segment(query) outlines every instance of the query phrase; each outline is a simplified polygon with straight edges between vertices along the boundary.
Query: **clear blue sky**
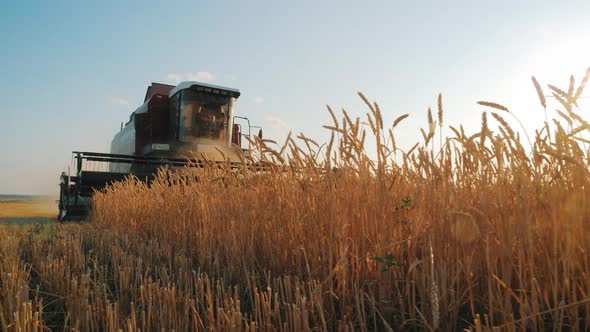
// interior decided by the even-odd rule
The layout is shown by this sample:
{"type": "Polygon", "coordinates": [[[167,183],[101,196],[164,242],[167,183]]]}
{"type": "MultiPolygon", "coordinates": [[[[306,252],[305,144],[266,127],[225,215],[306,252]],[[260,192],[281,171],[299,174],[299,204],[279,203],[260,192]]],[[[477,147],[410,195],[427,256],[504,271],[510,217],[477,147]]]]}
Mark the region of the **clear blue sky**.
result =
{"type": "Polygon", "coordinates": [[[146,87],[151,81],[172,83],[185,78],[197,78],[243,90],[237,105],[238,113],[265,127],[267,137],[282,139],[290,129],[324,141],[328,137],[321,125],[331,122],[324,105],[347,109],[355,116],[364,114],[365,108],[355,92],[360,91],[381,104],[388,122],[404,112],[412,115],[399,133],[400,139],[409,145],[420,138],[418,127],[425,126],[427,106],[436,106],[436,95],[442,91],[445,100],[446,124],[463,124],[473,131],[478,130],[482,108],[474,104],[478,100],[494,100],[510,106],[528,125],[540,121],[541,112],[530,79],[534,73],[542,83],[564,84],[570,74],[581,75],[590,63],[590,1],[584,1],[431,1],[292,1],[285,4],[239,1],[147,2],[99,1],[91,3],[52,1],[12,1],[3,3],[0,17],[0,193],[25,194],[56,194],[59,173],[69,165],[72,150],[106,151],[121,122],[142,102],[146,87]]]}

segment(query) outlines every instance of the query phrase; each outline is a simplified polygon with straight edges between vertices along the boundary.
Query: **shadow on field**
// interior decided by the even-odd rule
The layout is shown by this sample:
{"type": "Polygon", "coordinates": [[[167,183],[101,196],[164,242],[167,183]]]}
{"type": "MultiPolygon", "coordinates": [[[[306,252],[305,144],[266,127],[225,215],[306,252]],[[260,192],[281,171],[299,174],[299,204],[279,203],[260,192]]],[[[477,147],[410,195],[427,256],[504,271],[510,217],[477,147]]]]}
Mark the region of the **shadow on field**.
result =
{"type": "Polygon", "coordinates": [[[41,224],[50,224],[52,221],[52,219],[47,217],[9,217],[7,218],[0,218],[0,225],[20,225],[41,224]]]}

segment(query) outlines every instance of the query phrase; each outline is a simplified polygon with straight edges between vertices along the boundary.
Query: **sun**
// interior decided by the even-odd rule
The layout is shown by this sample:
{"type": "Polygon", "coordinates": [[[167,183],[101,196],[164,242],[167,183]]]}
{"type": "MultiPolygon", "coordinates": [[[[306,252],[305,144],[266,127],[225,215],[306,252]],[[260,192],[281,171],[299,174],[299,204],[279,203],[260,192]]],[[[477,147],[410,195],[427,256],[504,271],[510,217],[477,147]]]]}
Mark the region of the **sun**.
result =
{"type": "MultiPolygon", "coordinates": [[[[583,40],[582,35],[590,33],[590,28],[578,28],[567,31],[551,32],[544,33],[544,38],[536,40],[529,45],[522,45],[513,68],[513,72],[504,82],[509,88],[504,87],[505,105],[520,119],[529,135],[533,135],[534,131],[541,128],[546,119],[545,112],[532,81],[531,76],[535,77],[539,83],[546,101],[548,120],[553,123],[552,119],[560,119],[556,109],[564,111],[563,107],[556,98],[552,96],[553,91],[548,85],[555,86],[567,92],[570,84],[570,77],[574,76],[574,88],[577,89],[590,66],[590,45],[577,42],[583,40]]],[[[583,111],[590,111],[590,87],[586,87],[578,101],[578,107],[583,111]]]]}

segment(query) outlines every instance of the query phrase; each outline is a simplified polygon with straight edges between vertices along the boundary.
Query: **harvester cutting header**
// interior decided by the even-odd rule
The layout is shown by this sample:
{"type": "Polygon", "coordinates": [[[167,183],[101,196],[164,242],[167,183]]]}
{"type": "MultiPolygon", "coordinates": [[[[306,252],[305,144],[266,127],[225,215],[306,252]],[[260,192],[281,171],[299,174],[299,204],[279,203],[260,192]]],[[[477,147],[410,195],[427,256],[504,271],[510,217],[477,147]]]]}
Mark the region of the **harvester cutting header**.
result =
{"type": "Polygon", "coordinates": [[[248,118],[234,116],[234,103],[240,95],[240,90],[197,82],[183,82],[176,86],[157,83],[153,83],[147,89],[143,105],[134,111],[125,125],[121,124],[121,129],[112,140],[110,153],[83,152],[73,151],[75,161],[74,170],[62,174],[60,180],[59,221],[86,218],[91,207],[91,198],[94,190],[100,190],[110,183],[123,180],[130,174],[144,181],[150,181],[159,167],[167,165],[176,166],[186,165],[190,158],[197,155],[208,161],[219,162],[238,162],[243,159],[246,150],[241,147],[242,136],[249,136],[251,128],[248,118]],[[234,122],[235,118],[245,120],[247,127],[247,134],[242,134],[242,126],[234,122]]]}

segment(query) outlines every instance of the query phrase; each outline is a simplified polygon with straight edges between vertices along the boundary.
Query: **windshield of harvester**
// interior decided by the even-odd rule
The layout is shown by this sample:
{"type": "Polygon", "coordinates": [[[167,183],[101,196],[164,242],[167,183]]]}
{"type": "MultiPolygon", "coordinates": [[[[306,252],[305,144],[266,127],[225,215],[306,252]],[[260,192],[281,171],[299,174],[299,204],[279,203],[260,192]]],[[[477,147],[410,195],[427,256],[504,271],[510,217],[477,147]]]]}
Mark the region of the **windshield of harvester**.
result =
{"type": "Polygon", "coordinates": [[[180,110],[180,126],[179,139],[184,142],[190,142],[199,139],[220,140],[227,141],[227,130],[229,107],[229,97],[189,90],[184,90],[181,95],[180,110]]]}

